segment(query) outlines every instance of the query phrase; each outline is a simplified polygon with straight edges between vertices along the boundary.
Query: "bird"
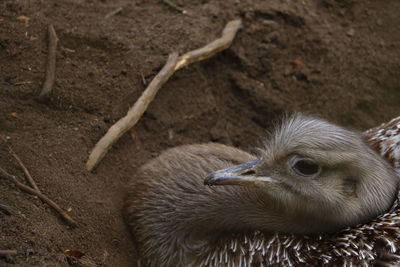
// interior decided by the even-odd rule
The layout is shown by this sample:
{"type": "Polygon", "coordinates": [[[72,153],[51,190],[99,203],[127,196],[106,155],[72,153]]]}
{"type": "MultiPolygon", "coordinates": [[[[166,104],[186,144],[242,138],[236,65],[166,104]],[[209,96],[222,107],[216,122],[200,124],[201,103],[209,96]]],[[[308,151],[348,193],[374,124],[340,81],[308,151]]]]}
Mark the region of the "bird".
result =
{"type": "Polygon", "coordinates": [[[254,154],[232,147],[216,143],[185,145],[169,149],[142,166],[131,180],[127,191],[124,212],[127,223],[139,252],[142,266],[319,266],[325,264],[337,266],[395,266],[400,264],[400,208],[399,204],[400,158],[400,117],[362,133],[349,130],[316,117],[296,113],[283,119],[268,136],[254,154]]]}

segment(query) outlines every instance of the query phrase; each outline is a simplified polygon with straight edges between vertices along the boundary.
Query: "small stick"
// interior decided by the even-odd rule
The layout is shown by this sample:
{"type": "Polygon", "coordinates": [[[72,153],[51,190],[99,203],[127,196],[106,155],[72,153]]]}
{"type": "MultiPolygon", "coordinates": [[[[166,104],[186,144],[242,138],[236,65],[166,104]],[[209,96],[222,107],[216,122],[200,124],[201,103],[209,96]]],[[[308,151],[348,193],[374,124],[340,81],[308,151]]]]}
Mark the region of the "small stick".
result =
{"type": "Polygon", "coordinates": [[[46,98],[51,91],[52,91],[55,79],[56,56],[56,52],[57,44],[59,40],[56,34],[54,27],[50,24],[48,27],[49,41],[48,53],[48,57],[46,71],[46,76],[45,81],[43,85],[42,91],[39,96],[40,100],[46,98]]]}
{"type": "Polygon", "coordinates": [[[93,149],[86,164],[87,170],[91,171],[105,155],[114,143],[127,131],[135,125],[145,111],[159,89],[169,78],[174,72],[174,68],[178,59],[178,54],[175,53],[170,54],[167,62],[160,72],[155,77],[133,106],[129,110],[126,116],[117,121],[100,140],[93,149]]]}
{"type": "Polygon", "coordinates": [[[203,47],[186,53],[180,57],[175,69],[176,70],[180,69],[190,64],[195,62],[204,60],[209,58],[213,56],[217,53],[229,48],[237,32],[240,28],[242,24],[241,19],[236,19],[238,20],[233,20],[227,23],[222,33],[222,36],[203,47]]]}
{"type": "Polygon", "coordinates": [[[21,160],[18,156],[13,150],[10,146],[8,146],[9,150],[9,152],[16,160],[19,164],[20,166],[23,170],[29,182],[33,189],[34,189],[38,192],[40,192],[40,191],[36,183],[32,177],[30,173],[21,160]]]}
{"type": "Polygon", "coordinates": [[[17,82],[13,84],[15,85],[22,85],[31,84],[34,82],[32,81],[25,81],[21,82],[17,82]]]}
{"type": "Polygon", "coordinates": [[[192,63],[206,59],[227,48],[230,46],[237,32],[240,28],[242,24],[240,19],[239,19],[228,22],[223,31],[221,37],[201,48],[189,52],[179,57],[177,53],[170,54],[167,62],[160,72],[155,77],[133,106],[129,110],[126,116],[117,121],[99,141],[92,150],[86,165],[87,171],[92,171],[102,159],[114,143],[127,131],[135,125],[145,111],[157,92],[166,81],[172,76],[174,72],[192,63]]]}
{"type": "Polygon", "coordinates": [[[33,187],[36,191],[40,192],[40,190],[32,177],[30,173],[22,161],[19,157],[14,151],[11,146],[7,144],[7,142],[6,138],[3,137],[2,139],[7,146],[9,150],[9,152],[16,160],[20,166],[23,170],[25,174],[25,175],[29,182],[32,188],[33,187]]]}
{"type": "Polygon", "coordinates": [[[187,12],[186,10],[180,7],[176,4],[169,0],[162,0],[163,4],[164,3],[173,9],[178,10],[176,11],[183,13],[181,14],[186,14],[187,12]]]}
{"type": "Polygon", "coordinates": [[[73,227],[77,226],[77,223],[64,211],[53,201],[46,196],[40,192],[37,191],[30,187],[25,185],[18,181],[17,177],[11,174],[10,174],[0,167],[0,175],[14,183],[17,187],[21,189],[21,190],[38,197],[44,202],[46,203],[58,212],[62,217],[69,225],[73,227]]]}
{"type": "Polygon", "coordinates": [[[17,250],[0,250],[0,257],[6,258],[17,254],[17,250]]]}
{"type": "Polygon", "coordinates": [[[143,85],[146,86],[147,84],[147,82],[145,78],[143,73],[142,72],[140,73],[143,85]]]}
{"type": "Polygon", "coordinates": [[[112,11],[105,16],[105,19],[111,18],[110,17],[115,15],[121,12],[123,8],[122,7],[118,7],[118,8],[112,11]]]}

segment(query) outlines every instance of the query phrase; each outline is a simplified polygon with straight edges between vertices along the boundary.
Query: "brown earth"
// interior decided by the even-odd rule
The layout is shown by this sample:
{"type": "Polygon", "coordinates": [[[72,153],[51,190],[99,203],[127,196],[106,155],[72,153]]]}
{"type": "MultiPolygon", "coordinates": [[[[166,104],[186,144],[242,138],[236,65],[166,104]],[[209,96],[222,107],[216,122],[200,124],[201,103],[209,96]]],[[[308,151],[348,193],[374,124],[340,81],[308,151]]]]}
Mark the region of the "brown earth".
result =
{"type": "MultiPolygon", "coordinates": [[[[18,254],[8,259],[0,259],[0,265],[29,265],[52,266],[73,264],[84,265],[130,266],[134,263],[135,251],[121,214],[122,201],[127,181],[132,178],[137,167],[167,148],[183,144],[217,141],[249,150],[256,145],[274,120],[286,112],[299,111],[316,114],[346,126],[360,130],[369,128],[400,114],[400,0],[345,0],[268,1],[264,0],[189,1],[175,0],[188,11],[183,15],[160,1],[94,0],[1,0],[0,5],[0,131],[31,172],[41,190],[70,214],[80,225],[74,229],[68,227],[52,209],[38,199],[21,191],[7,180],[0,178],[0,204],[8,206],[11,214],[0,209],[0,249],[16,249],[18,254]],[[132,133],[124,135],[109,152],[94,173],[88,173],[84,166],[90,150],[116,120],[123,116],[145,88],[141,75],[149,82],[162,67],[170,51],[185,52],[197,48],[218,37],[226,22],[241,17],[244,24],[231,48],[206,61],[194,64],[177,72],[159,92],[132,133]],[[47,52],[47,24],[53,24],[60,40],[57,55],[56,81],[50,100],[43,103],[38,98],[45,75],[47,52]],[[68,249],[81,251],[86,254],[79,262],[66,258],[62,252],[68,249]],[[106,19],[106,14],[121,6],[123,11],[106,19]],[[16,18],[22,15],[29,17],[28,23],[20,23],[16,18]]],[[[0,148],[0,167],[22,179],[23,173],[2,141],[0,148]]]]}

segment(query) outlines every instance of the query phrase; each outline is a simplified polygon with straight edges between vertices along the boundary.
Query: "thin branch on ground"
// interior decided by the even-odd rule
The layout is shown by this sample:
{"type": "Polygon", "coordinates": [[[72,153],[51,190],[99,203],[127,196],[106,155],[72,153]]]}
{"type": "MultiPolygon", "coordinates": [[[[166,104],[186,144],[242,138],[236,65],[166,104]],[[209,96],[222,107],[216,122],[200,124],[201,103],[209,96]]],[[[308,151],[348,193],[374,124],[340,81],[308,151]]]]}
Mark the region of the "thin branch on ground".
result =
{"type": "Polygon", "coordinates": [[[145,111],[157,92],[166,81],[172,76],[174,72],[192,63],[200,61],[211,57],[221,51],[228,48],[231,44],[237,32],[243,23],[238,19],[228,22],[223,31],[222,36],[203,47],[189,52],[179,57],[177,53],[170,54],[167,62],[160,72],[155,77],[133,106],[129,110],[126,116],[117,121],[99,141],[92,150],[86,165],[87,171],[92,171],[102,159],[115,142],[127,131],[135,125],[145,111]]]}
{"type": "Polygon", "coordinates": [[[115,15],[121,12],[123,9],[122,7],[118,7],[118,8],[112,11],[105,16],[105,19],[111,18],[110,17],[115,15]]]}
{"type": "Polygon", "coordinates": [[[22,85],[31,84],[34,82],[32,81],[25,81],[21,82],[17,82],[13,84],[15,85],[22,85]]]}
{"type": "Polygon", "coordinates": [[[180,57],[175,69],[176,70],[180,69],[190,64],[207,59],[224,50],[230,47],[236,34],[241,27],[242,23],[240,19],[236,19],[238,20],[233,20],[227,23],[222,33],[222,36],[203,47],[186,53],[180,57]]]}
{"type": "Polygon", "coordinates": [[[46,98],[49,94],[52,91],[55,79],[56,57],[56,51],[57,45],[59,40],[56,34],[54,27],[50,24],[48,27],[49,42],[48,51],[48,57],[46,71],[46,76],[41,93],[40,92],[39,98],[42,99],[46,98]]]}
{"type": "Polygon", "coordinates": [[[9,173],[2,168],[0,166],[0,176],[7,179],[15,184],[21,190],[38,197],[44,202],[46,203],[58,212],[62,217],[69,225],[73,227],[77,226],[77,223],[64,211],[53,201],[43,194],[30,187],[25,185],[18,180],[17,177],[9,173]]]}
{"type": "Polygon", "coordinates": [[[100,140],[90,154],[89,159],[86,165],[88,170],[91,171],[103,157],[104,157],[108,150],[123,134],[135,125],[145,111],[159,89],[175,71],[174,68],[176,66],[178,59],[178,54],[175,53],[170,54],[167,62],[160,72],[155,77],[133,106],[129,110],[126,116],[122,118],[110,128],[104,137],[100,139],[100,140]]]}
{"type": "Polygon", "coordinates": [[[173,9],[174,9],[179,12],[183,14],[185,14],[188,12],[183,8],[179,7],[178,5],[173,2],[169,0],[162,0],[163,4],[164,3],[173,9]]]}
{"type": "Polygon", "coordinates": [[[36,183],[32,177],[30,173],[22,161],[19,157],[13,150],[10,146],[8,146],[9,150],[9,152],[16,160],[20,166],[23,170],[25,174],[25,175],[29,182],[32,188],[36,190],[37,192],[41,192],[40,191],[36,183]]]}

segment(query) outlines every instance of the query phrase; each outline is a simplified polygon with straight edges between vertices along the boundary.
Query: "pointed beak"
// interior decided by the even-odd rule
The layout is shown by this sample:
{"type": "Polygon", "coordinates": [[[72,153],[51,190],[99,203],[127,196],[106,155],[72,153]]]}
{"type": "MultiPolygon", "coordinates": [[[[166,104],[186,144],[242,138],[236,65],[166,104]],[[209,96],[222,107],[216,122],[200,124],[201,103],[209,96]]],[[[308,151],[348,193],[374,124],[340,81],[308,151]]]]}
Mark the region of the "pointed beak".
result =
{"type": "Polygon", "coordinates": [[[270,177],[256,176],[255,170],[255,166],[261,161],[259,160],[255,160],[246,163],[229,168],[217,171],[212,173],[205,178],[204,184],[209,186],[216,185],[247,185],[252,183],[261,181],[262,182],[277,182],[270,177]]]}

